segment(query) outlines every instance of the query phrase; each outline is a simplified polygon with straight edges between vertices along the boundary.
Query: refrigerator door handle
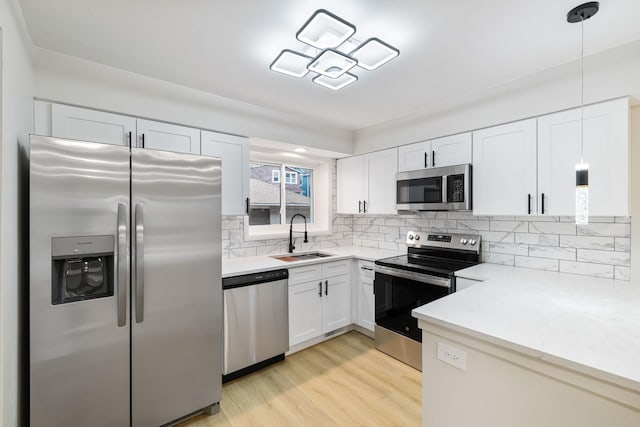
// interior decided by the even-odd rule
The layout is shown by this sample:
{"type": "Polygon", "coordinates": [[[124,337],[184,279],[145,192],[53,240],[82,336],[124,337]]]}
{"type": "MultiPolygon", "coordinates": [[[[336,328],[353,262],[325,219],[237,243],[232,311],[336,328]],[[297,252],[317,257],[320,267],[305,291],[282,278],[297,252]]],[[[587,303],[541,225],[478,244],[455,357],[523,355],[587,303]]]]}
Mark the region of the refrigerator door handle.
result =
{"type": "Polygon", "coordinates": [[[128,232],[127,225],[127,204],[123,203],[118,203],[117,214],[117,234],[118,238],[117,243],[117,317],[118,327],[122,327],[126,325],[126,298],[128,271],[127,248],[127,236],[128,232]]]}
{"type": "Polygon", "coordinates": [[[136,296],[135,311],[136,323],[141,323],[144,319],[144,229],[143,208],[143,204],[139,203],[135,205],[135,277],[135,298],[136,296]]]}

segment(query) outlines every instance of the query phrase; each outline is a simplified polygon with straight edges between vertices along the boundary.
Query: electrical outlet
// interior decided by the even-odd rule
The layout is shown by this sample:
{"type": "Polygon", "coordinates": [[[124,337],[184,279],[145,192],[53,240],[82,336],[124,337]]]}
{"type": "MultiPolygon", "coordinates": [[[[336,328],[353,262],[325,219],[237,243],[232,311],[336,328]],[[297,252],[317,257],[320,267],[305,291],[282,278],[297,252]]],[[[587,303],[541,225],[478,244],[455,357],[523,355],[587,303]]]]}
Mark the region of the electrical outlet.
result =
{"type": "Polygon", "coordinates": [[[466,353],[447,344],[438,341],[437,348],[437,355],[438,359],[455,367],[461,370],[466,371],[466,353]]]}

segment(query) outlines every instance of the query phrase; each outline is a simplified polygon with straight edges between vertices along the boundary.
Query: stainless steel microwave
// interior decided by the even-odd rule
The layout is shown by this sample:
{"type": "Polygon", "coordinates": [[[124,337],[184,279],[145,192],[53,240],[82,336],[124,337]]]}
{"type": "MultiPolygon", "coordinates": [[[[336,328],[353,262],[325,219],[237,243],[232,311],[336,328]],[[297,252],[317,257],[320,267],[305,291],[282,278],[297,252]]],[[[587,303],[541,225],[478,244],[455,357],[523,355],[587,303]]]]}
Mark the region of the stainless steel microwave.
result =
{"type": "Polygon", "coordinates": [[[397,200],[396,209],[400,211],[445,211],[472,210],[471,174],[472,168],[471,164],[458,165],[397,173],[396,177],[397,185],[397,200]]]}

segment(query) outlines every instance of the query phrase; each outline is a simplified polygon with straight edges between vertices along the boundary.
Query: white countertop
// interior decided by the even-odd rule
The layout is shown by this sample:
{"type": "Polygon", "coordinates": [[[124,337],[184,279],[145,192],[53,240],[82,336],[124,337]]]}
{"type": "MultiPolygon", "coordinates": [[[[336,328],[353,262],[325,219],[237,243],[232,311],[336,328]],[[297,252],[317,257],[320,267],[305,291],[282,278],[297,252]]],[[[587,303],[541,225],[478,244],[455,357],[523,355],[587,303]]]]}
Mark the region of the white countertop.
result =
{"type": "Polygon", "coordinates": [[[331,256],[317,259],[291,262],[283,261],[273,258],[275,256],[288,255],[288,253],[270,256],[258,256],[227,259],[222,259],[222,278],[260,272],[284,268],[292,268],[300,266],[337,260],[350,258],[354,258],[372,261],[383,258],[406,254],[406,252],[356,246],[341,247],[320,249],[316,252],[331,254],[331,256]]]}
{"type": "Polygon", "coordinates": [[[423,321],[448,328],[607,381],[640,392],[640,286],[634,283],[569,274],[487,264],[481,264],[455,273],[460,277],[485,281],[413,310],[413,315],[423,321]]]}

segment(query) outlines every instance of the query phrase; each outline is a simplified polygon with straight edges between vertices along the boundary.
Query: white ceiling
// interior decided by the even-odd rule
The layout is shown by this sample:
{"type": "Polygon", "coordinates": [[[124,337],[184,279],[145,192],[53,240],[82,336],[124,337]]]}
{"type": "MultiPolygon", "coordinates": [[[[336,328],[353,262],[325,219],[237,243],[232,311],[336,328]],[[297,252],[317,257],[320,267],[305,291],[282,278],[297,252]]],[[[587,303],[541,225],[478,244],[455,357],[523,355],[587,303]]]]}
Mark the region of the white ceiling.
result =
{"type": "MultiPolygon", "coordinates": [[[[305,116],[324,124],[356,130],[436,108],[439,103],[476,93],[579,58],[580,24],[567,24],[565,14],[581,0],[350,0],[226,0],[20,0],[30,33],[37,46],[265,107],[305,116]],[[357,27],[356,37],[363,40],[375,36],[397,47],[401,52],[399,57],[375,71],[357,70],[360,81],[340,91],[332,91],[311,83],[310,76],[298,79],[270,71],[269,65],[283,48],[298,49],[303,45],[295,39],[295,33],[311,14],[318,8],[324,8],[353,23],[357,27]]],[[[585,23],[585,54],[589,54],[640,39],[640,0],[601,0],[599,14],[585,23]]]]}

